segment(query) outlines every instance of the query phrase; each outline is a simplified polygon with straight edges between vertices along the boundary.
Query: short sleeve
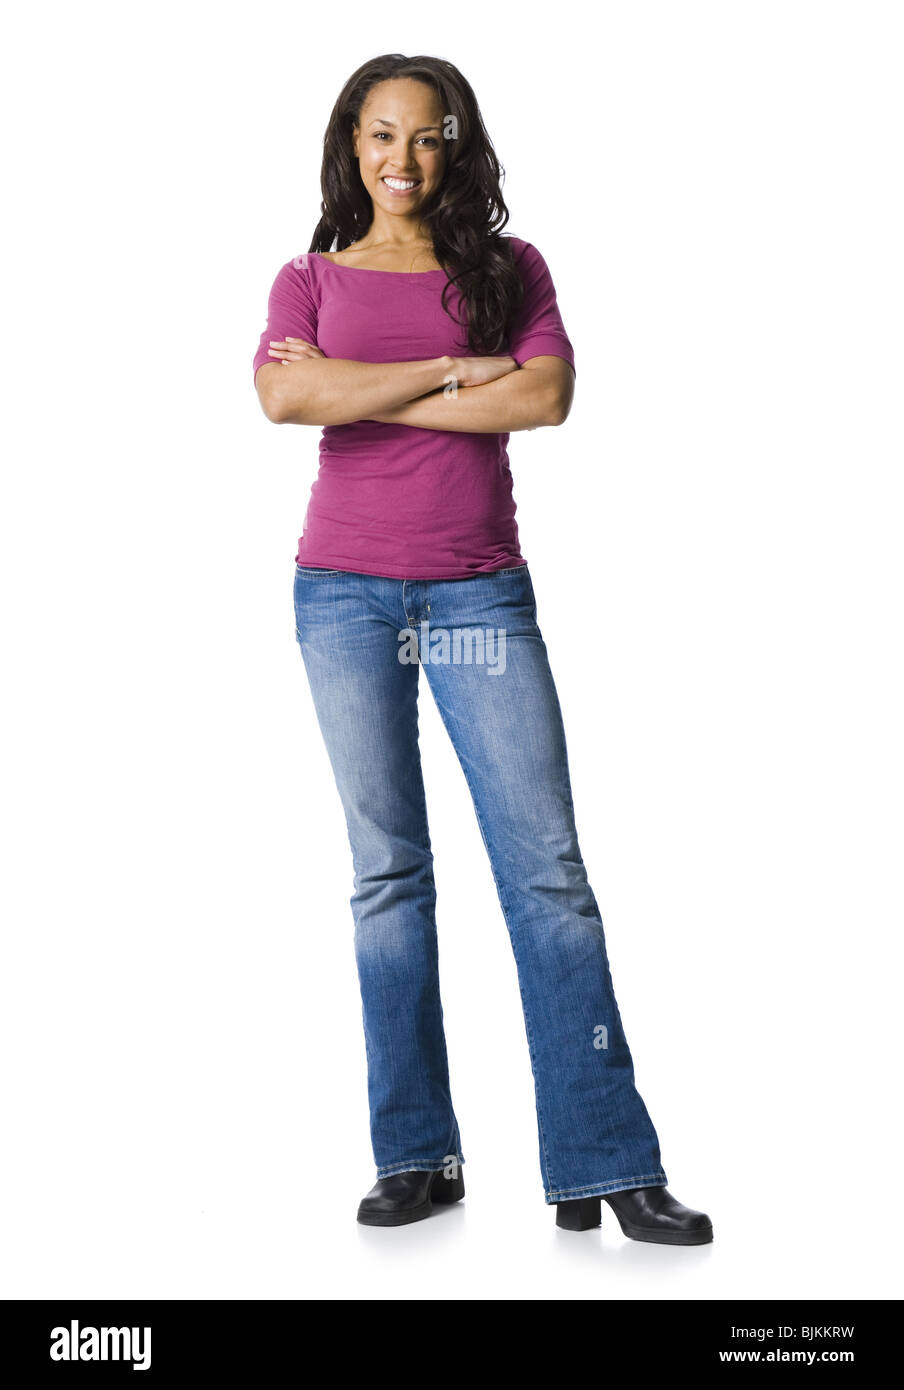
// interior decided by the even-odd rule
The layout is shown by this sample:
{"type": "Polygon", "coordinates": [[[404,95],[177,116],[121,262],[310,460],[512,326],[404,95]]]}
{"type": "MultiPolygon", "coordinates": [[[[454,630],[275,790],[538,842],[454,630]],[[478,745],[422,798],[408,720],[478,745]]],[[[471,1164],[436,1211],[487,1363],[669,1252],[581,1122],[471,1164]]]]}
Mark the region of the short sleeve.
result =
{"type": "Polygon", "coordinates": [[[555,287],[548,267],[541,253],[530,243],[522,242],[519,255],[517,238],[515,246],[515,258],[524,286],[524,300],[513,320],[509,335],[509,351],[520,367],[529,358],[544,355],[556,355],[567,361],[576,375],[573,348],[566,332],[558,306],[555,287]]]}
{"type": "Polygon", "coordinates": [[[305,255],[300,255],[281,267],[273,283],[269,295],[267,323],[261,335],[259,345],[253,359],[253,373],[255,378],[259,367],[266,363],[278,362],[279,358],[268,354],[270,341],[283,341],[288,336],[299,337],[317,346],[318,315],[305,255]]]}

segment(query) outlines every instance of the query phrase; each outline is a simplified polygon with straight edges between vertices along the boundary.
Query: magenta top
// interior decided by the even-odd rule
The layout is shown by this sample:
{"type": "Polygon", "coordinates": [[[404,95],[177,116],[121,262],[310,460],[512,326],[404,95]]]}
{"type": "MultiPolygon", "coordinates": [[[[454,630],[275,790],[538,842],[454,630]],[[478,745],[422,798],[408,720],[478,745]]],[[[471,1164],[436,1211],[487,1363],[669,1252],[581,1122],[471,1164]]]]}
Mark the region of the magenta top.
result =
{"type": "MultiPolygon", "coordinates": [[[[519,545],[506,433],[468,433],[362,420],[321,428],[318,475],[313,484],[295,558],[298,563],[403,579],[459,578],[525,564],[519,545]]],[[[372,362],[416,361],[445,355],[471,356],[464,333],[440,304],[446,271],[395,272],[345,266],[310,251],[283,265],[270,291],[267,322],[253,361],[254,375],[262,364],[280,360],[268,355],[269,342],[296,336],[314,343],[327,357],[372,362]]],[[[531,357],[556,354],[574,368],[574,353],[562,321],[550,272],[540,252],[530,243],[510,237],[526,295],[510,332],[507,350],[520,365],[531,357]]],[[[461,297],[454,286],[446,297],[453,315],[464,317],[461,297]]]]}

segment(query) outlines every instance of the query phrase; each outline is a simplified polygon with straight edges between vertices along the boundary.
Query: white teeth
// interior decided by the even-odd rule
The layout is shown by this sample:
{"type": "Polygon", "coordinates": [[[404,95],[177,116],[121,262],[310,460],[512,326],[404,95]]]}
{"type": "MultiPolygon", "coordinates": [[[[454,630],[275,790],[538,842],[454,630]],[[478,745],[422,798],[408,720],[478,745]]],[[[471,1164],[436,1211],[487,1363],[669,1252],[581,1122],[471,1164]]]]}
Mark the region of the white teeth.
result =
{"type": "Polygon", "coordinates": [[[405,180],[395,179],[388,177],[384,177],[383,181],[389,186],[395,189],[402,191],[415,187],[421,181],[417,180],[405,180]]]}

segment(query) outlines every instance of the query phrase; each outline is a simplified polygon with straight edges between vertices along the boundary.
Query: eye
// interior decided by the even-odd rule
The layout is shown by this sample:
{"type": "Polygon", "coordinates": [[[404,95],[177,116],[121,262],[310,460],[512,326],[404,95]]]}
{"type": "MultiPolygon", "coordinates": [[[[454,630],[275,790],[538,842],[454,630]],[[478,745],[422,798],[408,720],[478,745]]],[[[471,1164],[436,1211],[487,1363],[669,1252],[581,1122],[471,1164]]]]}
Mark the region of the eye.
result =
{"type": "MultiPolygon", "coordinates": [[[[381,143],[385,142],[383,136],[387,140],[392,138],[391,133],[386,131],[373,132],[373,138],[381,143]]],[[[437,138],[430,136],[425,137],[420,137],[420,142],[425,142],[434,147],[438,145],[437,138]]]]}

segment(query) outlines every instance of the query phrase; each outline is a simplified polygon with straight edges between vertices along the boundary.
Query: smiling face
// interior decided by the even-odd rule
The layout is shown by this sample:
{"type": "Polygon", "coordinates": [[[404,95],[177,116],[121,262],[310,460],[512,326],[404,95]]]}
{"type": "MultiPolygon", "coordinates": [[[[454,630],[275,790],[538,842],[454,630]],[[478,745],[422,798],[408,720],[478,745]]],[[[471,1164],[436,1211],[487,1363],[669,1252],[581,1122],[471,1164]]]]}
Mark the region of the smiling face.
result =
{"type": "Polygon", "coordinates": [[[440,185],[445,162],[445,154],[442,124],[443,116],[438,96],[428,85],[410,78],[386,80],[372,87],[362,107],[359,124],[353,128],[353,148],[359,163],[361,178],[374,205],[374,221],[378,230],[385,217],[407,217],[417,221],[419,211],[440,185]]]}

